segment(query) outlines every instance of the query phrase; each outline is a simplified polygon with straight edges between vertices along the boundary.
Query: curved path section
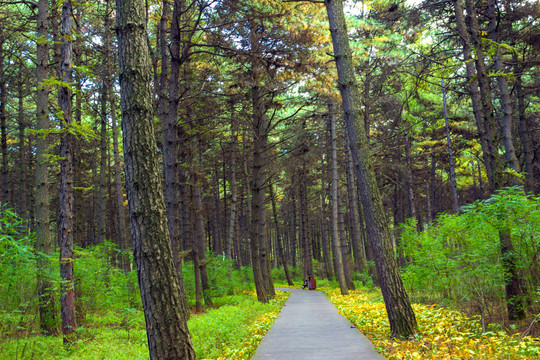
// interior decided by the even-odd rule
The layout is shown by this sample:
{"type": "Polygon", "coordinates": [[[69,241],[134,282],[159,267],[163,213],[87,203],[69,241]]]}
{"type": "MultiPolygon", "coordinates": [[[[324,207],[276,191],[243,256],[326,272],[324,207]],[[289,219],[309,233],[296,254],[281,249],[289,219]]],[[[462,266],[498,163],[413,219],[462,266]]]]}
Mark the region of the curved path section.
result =
{"type": "Polygon", "coordinates": [[[262,340],[252,360],[274,359],[279,360],[317,359],[334,360],[376,360],[385,358],[375,350],[369,340],[362,334],[344,317],[338,313],[336,308],[322,292],[296,289],[276,289],[291,292],[291,293],[280,315],[262,340]]]}

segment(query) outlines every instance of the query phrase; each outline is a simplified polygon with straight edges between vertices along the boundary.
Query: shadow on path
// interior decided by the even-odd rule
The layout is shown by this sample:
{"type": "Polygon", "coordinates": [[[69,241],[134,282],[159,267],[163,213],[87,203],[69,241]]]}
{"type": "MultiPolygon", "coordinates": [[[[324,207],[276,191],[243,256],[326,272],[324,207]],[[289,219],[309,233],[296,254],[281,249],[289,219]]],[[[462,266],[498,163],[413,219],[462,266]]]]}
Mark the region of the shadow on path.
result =
{"type": "Polygon", "coordinates": [[[262,340],[252,360],[274,359],[285,360],[309,359],[346,360],[378,360],[385,358],[375,350],[369,340],[362,334],[344,317],[338,313],[336,308],[322,292],[294,289],[276,289],[291,292],[289,297],[279,316],[271,328],[262,340]]]}

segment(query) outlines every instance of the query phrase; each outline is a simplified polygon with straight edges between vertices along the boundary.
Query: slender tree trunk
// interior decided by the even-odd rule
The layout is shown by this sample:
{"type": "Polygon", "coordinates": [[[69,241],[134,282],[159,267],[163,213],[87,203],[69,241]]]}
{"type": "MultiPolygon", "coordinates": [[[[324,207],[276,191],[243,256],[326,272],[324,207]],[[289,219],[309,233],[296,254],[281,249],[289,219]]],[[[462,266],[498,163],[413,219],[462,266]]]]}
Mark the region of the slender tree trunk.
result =
{"type": "Polygon", "coordinates": [[[493,158],[491,154],[493,146],[487,132],[485,123],[488,119],[484,119],[482,112],[482,102],[479,90],[479,84],[474,66],[474,60],[472,56],[473,51],[471,41],[471,37],[467,30],[462,3],[461,0],[452,0],[454,6],[457,31],[463,43],[463,51],[464,63],[466,67],[466,74],[473,111],[481,144],[484,162],[491,183],[493,179],[493,158]]]}
{"type": "MultiPolygon", "coordinates": [[[[495,53],[493,55],[494,65],[494,69],[498,75],[497,81],[503,113],[502,130],[502,141],[505,151],[507,166],[517,172],[521,171],[519,162],[515,150],[512,131],[513,119],[513,112],[507,80],[501,73],[504,72],[497,28],[499,22],[495,13],[496,4],[494,0],[487,0],[487,9],[489,21],[488,34],[496,47],[495,53]]],[[[510,182],[514,185],[519,185],[517,178],[513,178],[510,182]]]]}
{"type": "MultiPolygon", "coordinates": [[[[47,156],[49,142],[46,134],[49,128],[49,117],[48,100],[49,89],[44,86],[38,86],[36,92],[36,130],[45,133],[36,137],[36,154],[35,177],[36,190],[35,201],[36,233],[36,250],[38,254],[44,254],[37,257],[37,289],[39,304],[40,326],[43,333],[47,335],[55,334],[56,318],[54,309],[53,286],[48,276],[51,250],[49,195],[49,166],[47,156]]],[[[37,46],[37,62],[36,66],[37,84],[41,85],[48,76],[48,32],[48,0],[39,0],[38,5],[37,33],[38,37],[37,46]]]]}
{"type": "Polygon", "coordinates": [[[185,294],[179,286],[170,243],[158,159],[157,148],[153,124],[153,98],[151,84],[152,76],[146,39],[146,25],[144,15],[144,4],[139,0],[117,0],[117,26],[119,53],[119,70],[121,93],[123,138],[127,189],[134,246],[134,254],[146,323],[149,351],[151,360],[196,359],[187,326],[188,315],[183,308],[185,294]]]}
{"type": "MultiPolygon", "coordinates": [[[[73,250],[73,147],[74,137],[70,130],[72,123],[72,92],[68,86],[62,86],[59,91],[58,102],[62,112],[62,126],[64,130],[62,134],[60,148],[61,155],[60,202],[60,271],[62,282],[61,295],[62,328],[64,345],[69,345],[74,339],[73,334],[77,327],[76,322],[74,284],[74,272],[73,267],[74,263],[73,250]]],[[[62,80],[65,85],[73,82],[72,65],[72,33],[73,17],[71,0],[65,0],[62,7],[62,33],[63,41],[61,54],[62,58],[61,66],[62,72],[62,80]]]]}
{"type": "Polygon", "coordinates": [[[376,179],[365,129],[362,123],[361,113],[357,102],[360,97],[354,71],[343,9],[343,4],[341,0],[325,0],[334,50],[340,90],[342,97],[345,122],[357,178],[359,191],[367,227],[368,237],[371,243],[375,257],[378,275],[391,329],[390,337],[408,337],[414,334],[417,328],[415,316],[403,285],[392,247],[392,240],[382,203],[376,179]],[[362,124],[357,127],[356,122],[362,124]]]}
{"type": "Polygon", "coordinates": [[[253,147],[253,160],[251,188],[252,192],[251,247],[252,264],[258,300],[264,303],[268,301],[268,296],[265,282],[266,266],[266,262],[261,262],[261,258],[266,259],[266,253],[263,253],[260,244],[264,243],[264,216],[265,194],[263,181],[264,167],[266,160],[264,154],[266,145],[267,131],[267,120],[262,102],[262,92],[259,86],[256,85],[252,87],[253,115],[254,142],[253,147]]]}
{"type": "MultiPolygon", "coordinates": [[[[175,267],[177,272],[177,278],[180,288],[184,290],[182,270],[182,265],[180,257],[180,229],[179,206],[179,186],[178,179],[179,169],[178,165],[179,153],[179,132],[183,130],[178,125],[178,114],[180,82],[180,72],[182,63],[180,22],[184,4],[184,0],[174,0],[171,33],[170,49],[171,59],[168,104],[168,114],[164,108],[160,110],[162,125],[163,155],[163,162],[165,178],[165,196],[169,234],[175,267]]],[[[165,41],[162,36],[161,41],[162,60],[166,63],[166,72],[168,69],[168,59],[169,50],[165,41]]],[[[161,92],[166,91],[167,75],[162,73],[160,80],[162,81],[161,92]]],[[[165,0],[163,4],[163,19],[168,20],[169,8],[165,0]]],[[[167,97],[162,93],[159,100],[160,106],[167,107],[167,97]]],[[[186,300],[183,304],[185,314],[189,314],[189,306],[186,300]]],[[[187,299],[183,295],[181,299],[187,299]]]]}
{"type": "Polygon", "coordinates": [[[9,200],[8,164],[7,130],[7,124],[6,103],[7,99],[6,90],[6,76],[4,66],[4,49],[5,39],[0,39],[0,138],[2,158],[2,166],[1,170],[2,176],[2,191],[0,200],[2,204],[7,204],[9,200]]]}
{"type": "Polygon", "coordinates": [[[352,279],[351,268],[349,258],[349,254],[346,234],[345,227],[344,215],[340,206],[338,209],[338,217],[339,239],[339,245],[341,248],[342,259],[343,263],[342,264],[346,283],[348,290],[355,290],[355,286],[352,279]]]}
{"type": "Polygon", "coordinates": [[[231,260],[232,256],[232,251],[235,240],[234,238],[235,232],[235,224],[237,216],[236,212],[237,198],[236,177],[236,173],[235,152],[237,140],[233,112],[234,108],[235,107],[231,106],[231,137],[232,139],[230,155],[230,177],[231,199],[230,214],[228,232],[226,247],[226,257],[231,260]]]}
{"type": "Polygon", "coordinates": [[[523,153],[523,157],[526,177],[525,188],[527,192],[532,191],[535,180],[533,176],[532,167],[532,158],[530,149],[529,132],[530,132],[525,114],[525,107],[522,78],[520,69],[518,67],[518,61],[517,56],[513,53],[514,73],[516,77],[515,84],[516,93],[518,108],[519,128],[523,153]]]}
{"type": "Polygon", "coordinates": [[[452,146],[451,142],[449,124],[447,110],[446,92],[446,88],[444,83],[444,79],[441,79],[441,83],[443,94],[443,107],[444,113],[447,143],[449,159],[450,175],[452,188],[454,211],[456,214],[459,213],[458,196],[457,191],[457,187],[455,169],[453,158],[452,146]]]}
{"type": "Polygon", "coordinates": [[[28,220],[28,215],[27,211],[28,207],[27,202],[27,181],[28,163],[26,160],[26,151],[24,130],[26,125],[24,117],[24,104],[23,81],[23,64],[22,59],[19,62],[19,71],[21,75],[17,83],[18,97],[18,112],[17,116],[19,145],[19,157],[18,161],[19,171],[18,177],[19,189],[19,195],[20,199],[18,203],[18,212],[20,217],[24,220],[28,220]]]}
{"type": "Polygon", "coordinates": [[[358,206],[357,193],[354,176],[354,171],[352,161],[352,155],[350,151],[350,146],[347,145],[346,153],[347,151],[347,189],[349,204],[349,214],[351,218],[351,236],[353,248],[355,264],[357,269],[361,272],[368,268],[367,259],[366,257],[364,240],[362,236],[362,232],[360,220],[360,214],[358,206]]]}
{"type": "Polygon", "coordinates": [[[272,205],[273,214],[275,229],[277,250],[278,254],[278,258],[282,261],[284,268],[285,275],[289,286],[293,286],[293,284],[289,271],[287,262],[287,258],[285,257],[281,240],[280,235],[277,210],[274,192],[273,187],[270,183],[269,189],[272,205]]]}
{"type": "MultiPolygon", "coordinates": [[[[107,72],[108,68],[106,65],[107,70],[103,72],[101,95],[100,133],[100,165],[98,211],[97,236],[97,243],[102,243],[105,237],[106,229],[105,216],[106,198],[105,200],[106,163],[108,148],[110,141],[107,132],[107,118],[108,114],[107,109],[107,105],[109,101],[109,90],[108,81],[109,73],[107,72]]],[[[103,61],[107,64],[109,60],[110,38],[109,31],[110,27],[109,8],[109,0],[105,4],[104,27],[105,34],[103,35],[104,45],[103,61]]]]}
{"type": "Polygon", "coordinates": [[[333,246],[335,269],[340,287],[341,295],[348,295],[348,287],[346,281],[345,274],[343,266],[344,258],[340,244],[340,240],[338,222],[338,210],[339,206],[338,187],[337,150],[336,117],[336,109],[334,103],[329,103],[329,114],[330,136],[331,149],[332,169],[332,191],[331,230],[331,238],[333,246]]]}
{"type": "MultiPolygon", "coordinates": [[[[493,106],[489,83],[489,78],[485,63],[485,55],[482,46],[482,40],[477,18],[475,4],[473,0],[465,0],[467,12],[466,22],[468,27],[473,47],[476,53],[475,62],[477,73],[477,77],[480,93],[479,101],[481,102],[483,111],[483,134],[485,134],[485,139],[486,147],[483,151],[485,155],[485,160],[491,192],[493,192],[503,186],[502,170],[502,165],[498,153],[498,143],[495,130],[496,123],[495,123],[493,106]]],[[[471,91],[475,98],[478,97],[471,91]]],[[[467,64],[468,60],[466,57],[465,61],[467,64]]],[[[463,39],[468,38],[463,35],[463,39]]]]}
{"type": "Polygon", "coordinates": [[[206,242],[206,238],[204,226],[204,222],[202,198],[202,186],[199,174],[201,173],[202,165],[202,160],[200,140],[198,138],[194,138],[192,148],[196,151],[198,158],[198,163],[194,168],[193,179],[194,199],[196,231],[195,235],[198,248],[199,262],[201,281],[201,285],[206,306],[212,306],[212,300],[210,292],[210,287],[206,267],[206,253],[207,249],[206,242]]]}

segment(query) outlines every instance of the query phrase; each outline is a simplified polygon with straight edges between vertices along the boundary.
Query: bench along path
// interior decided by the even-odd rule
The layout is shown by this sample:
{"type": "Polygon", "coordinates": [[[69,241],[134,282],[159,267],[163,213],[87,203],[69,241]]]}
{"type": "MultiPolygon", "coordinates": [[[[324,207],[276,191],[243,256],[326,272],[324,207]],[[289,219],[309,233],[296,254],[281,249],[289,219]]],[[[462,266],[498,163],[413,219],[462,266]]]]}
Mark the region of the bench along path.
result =
{"type": "Polygon", "coordinates": [[[262,340],[252,360],[274,359],[279,360],[315,359],[336,360],[376,360],[385,358],[375,350],[369,340],[362,334],[344,317],[338,313],[336,308],[322,292],[296,289],[277,289],[291,292],[289,297],[278,318],[262,340]]]}

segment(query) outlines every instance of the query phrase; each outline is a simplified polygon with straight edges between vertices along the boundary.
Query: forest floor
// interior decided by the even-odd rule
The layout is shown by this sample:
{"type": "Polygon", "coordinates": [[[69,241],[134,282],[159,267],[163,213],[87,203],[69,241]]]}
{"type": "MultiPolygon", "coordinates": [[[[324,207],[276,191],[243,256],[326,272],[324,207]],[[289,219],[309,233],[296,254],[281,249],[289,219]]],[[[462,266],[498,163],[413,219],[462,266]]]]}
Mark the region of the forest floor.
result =
{"type": "Polygon", "coordinates": [[[379,293],[362,290],[349,292],[349,295],[343,296],[339,293],[339,289],[323,289],[325,293],[337,308],[339,312],[348,318],[374,344],[376,349],[389,359],[439,359],[484,360],[505,359],[509,360],[528,359],[540,359],[540,341],[539,337],[524,336],[520,333],[509,333],[500,327],[494,326],[483,332],[479,317],[470,317],[461,312],[449,309],[436,305],[412,304],[418,322],[419,332],[414,338],[407,340],[395,340],[389,339],[389,326],[385,306],[379,293]]]}

